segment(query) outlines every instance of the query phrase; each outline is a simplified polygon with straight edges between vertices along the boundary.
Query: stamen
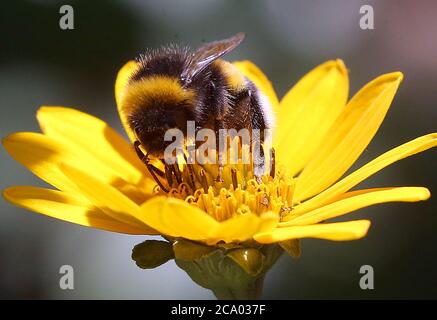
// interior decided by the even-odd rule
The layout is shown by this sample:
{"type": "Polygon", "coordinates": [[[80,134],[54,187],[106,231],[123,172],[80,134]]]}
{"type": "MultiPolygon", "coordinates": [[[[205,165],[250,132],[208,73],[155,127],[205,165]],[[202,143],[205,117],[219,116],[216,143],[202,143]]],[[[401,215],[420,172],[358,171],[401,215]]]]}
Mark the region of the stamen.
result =
{"type": "Polygon", "coordinates": [[[275,150],[272,146],[271,151],[271,166],[270,175],[274,180],[275,176],[275,169],[276,171],[275,165],[276,167],[275,158],[275,150]]]}
{"type": "Polygon", "coordinates": [[[215,180],[215,181],[220,183],[224,182],[223,177],[223,172],[224,168],[223,164],[219,163],[218,170],[218,174],[215,180]]]}
{"type": "Polygon", "coordinates": [[[279,214],[280,214],[280,218],[281,220],[292,211],[292,208],[287,206],[285,207],[281,207],[279,214]]]}
{"type": "Polygon", "coordinates": [[[263,195],[262,201],[259,203],[266,207],[270,206],[269,205],[269,199],[267,195],[268,194],[264,192],[263,195]]]}
{"type": "Polygon", "coordinates": [[[232,178],[232,182],[234,190],[236,190],[238,187],[237,170],[234,168],[232,168],[231,171],[232,178]]]}
{"type": "Polygon", "coordinates": [[[189,176],[190,181],[189,182],[193,190],[195,190],[194,170],[193,165],[189,163],[185,153],[183,154],[184,158],[184,159],[187,165],[189,176]]]}
{"type": "Polygon", "coordinates": [[[244,214],[249,212],[260,215],[268,211],[278,214],[281,220],[286,216],[292,214],[294,204],[293,199],[295,180],[281,173],[276,176],[276,158],[275,149],[271,149],[269,177],[265,175],[258,177],[254,174],[253,163],[240,164],[236,166],[224,167],[225,171],[221,173],[220,166],[211,168],[200,164],[188,163],[188,154],[182,153],[187,167],[182,163],[183,168],[179,167],[178,163],[170,164],[163,162],[165,171],[153,165],[151,160],[141,147],[139,142],[135,142],[134,146],[139,158],[143,161],[157,185],[155,192],[166,192],[168,196],[184,200],[188,203],[199,208],[218,221],[223,221],[237,215],[244,214]],[[219,174],[230,175],[225,181],[218,183],[215,178],[216,168],[219,174]]]}
{"type": "Polygon", "coordinates": [[[208,184],[206,174],[204,170],[205,169],[200,169],[200,173],[201,183],[204,190],[204,192],[208,192],[208,184]]]}
{"type": "Polygon", "coordinates": [[[189,193],[188,192],[190,188],[189,187],[186,183],[181,183],[178,188],[178,191],[180,195],[184,198],[186,198],[187,197],[189,193]]]}

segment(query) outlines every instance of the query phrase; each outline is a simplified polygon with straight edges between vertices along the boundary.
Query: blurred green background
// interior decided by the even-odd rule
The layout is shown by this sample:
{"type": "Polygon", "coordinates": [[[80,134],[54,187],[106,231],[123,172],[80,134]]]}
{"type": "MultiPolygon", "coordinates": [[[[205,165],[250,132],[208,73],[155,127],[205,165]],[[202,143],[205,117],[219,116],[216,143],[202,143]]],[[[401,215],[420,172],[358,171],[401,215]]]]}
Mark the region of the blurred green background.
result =
{"type": "MultiPolygon", "coordinates": [[[[150,47],[176,42],[196,47],[203,42],[224,38],[241,31],[248,35],[242,45],[228,56],[229,60],[250,59],[266,72],[281,97],[308,70],[328,59],[343,58],[350,71],[352,93],[373,78],[383,73],[398,70],[405,72],[405,79],[384,124],[355,167],[368,161],[385,151],[420,135],[435,131],[437,114],[437,1],[349,1],[345,0],[289,1],[150,0],[34,1],[7,1],[2,3],[0,13],[0,137],[18,131],[38,131],[35,113],[40,105],[71,106],[100,117],[121,131],[113,95],[113,86],[117,70],[127,61],[150,47]],[[62,31],[59,27],[59,9],[62,4],[71,4],[75,11],[75,30],[62,31]],[[372,4],[375,14],[375,30],[359,29],[359,7],[364,4],[372,4]]],[[[155,270],[143,271],[130,258],[132,247],[145,238],[115,234],[85,228],[48,218],[16,208],[0,200],[0,298],[82,298],[207,299],[213,297],[211,292],[196,285],[172,261],[155,270]],[[66,264],[73,265],[75,272],[75,289],[64,291],[59,288],[59,267],[66,264]]],[[[421,203],[381,205],[367,208],[353,214],[353,218],[371,218],[372,228],[364,240],[342,243],[306,239],[302,241],[303,256],[296,262],[284,256],[267,275],[263,299],[314,298],[437,298],[437,231],[436,199],[421,203]],[[359,268],[365,264],[373,265],[375,273],[375,291],[362,291],[359,286],[359,268]]],[[[366,181],[361,187],[414,185],[427,186],[433,191],[437,190],[435,151],[431,150],[395,164],[366,181]]],[[[40,185],[40,181],[14,161],[1,148],[1,189],[13,185],[40,185]]]]}

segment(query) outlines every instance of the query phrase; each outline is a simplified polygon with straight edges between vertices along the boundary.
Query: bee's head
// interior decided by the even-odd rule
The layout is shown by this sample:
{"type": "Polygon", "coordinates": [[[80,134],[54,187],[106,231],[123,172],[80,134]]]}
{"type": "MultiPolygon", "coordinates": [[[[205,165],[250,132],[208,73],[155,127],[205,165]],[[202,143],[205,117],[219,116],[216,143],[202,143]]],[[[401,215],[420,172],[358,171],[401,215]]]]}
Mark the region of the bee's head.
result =
{"type": "Polygon", "coordinates": [[[194,92],[182,87],[178,79],[165,76],[156,76],[143,79],[130,84],[123,101],[122,111],[127,117],[130,128],[135,134],[139,141],[149,154],[155,157],[163,158],[165,149],[173,141],[165,141],[165,135],[168,130],[175,129],[179,129],[186,137],[187,125],[187,121],[194,120],[194,92]]]}

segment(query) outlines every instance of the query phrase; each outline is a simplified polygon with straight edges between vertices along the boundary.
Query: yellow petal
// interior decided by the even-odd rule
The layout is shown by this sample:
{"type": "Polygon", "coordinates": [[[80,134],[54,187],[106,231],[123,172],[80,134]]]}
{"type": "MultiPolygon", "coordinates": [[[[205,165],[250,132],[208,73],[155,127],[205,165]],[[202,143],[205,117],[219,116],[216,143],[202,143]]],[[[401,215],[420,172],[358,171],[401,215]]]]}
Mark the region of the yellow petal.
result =
{"type": "Polygon", "coordinates": [[[365,179],[382,169],[395,162],[433,147],[437,146],[437,133],[433,133],[415,139],[393,149],[383,154],[347,176],[332,186],[321,193],[299,205],[293,210],[294,214],[300,215],[320,207],[334,200],[339,196],[346,192],[365,179]]]}
{"type": "Polygon", "coordinates": [[[359,209],[376,204],[390,202],[413,202],[425,200],[430,197],[430,193],[428,189],[420,187],[396,187],[394,188],[384,188],[363,190],[352,192],[344,195],[344,199],[334,202],[325,206],[294,218],[292,215],[285,218],[285,222],[279,224],[280,227],[286,227],[296,225],[302,225],[315,224],[328,219],[334,218],[359,209]]]}
{"type": "Polygon", "coordinates": [[[26,132],[20,132],[11,135],[2,140],[5,148],[15,160],[19,162],[40,178],[60,190],[80,194],[76,185],[71,182],[59,168],[60,163],[66,163],[75,167],[84,168],[88,172],[97,177],[104,182],[115,186],[138,203],[141,203],[148,199],[153,193],[153,185],[150,183],[146,185],[146,181],[141,185],[137,186],[130,184],[114,174],[103,162],[88,154],[79,152],[69,144],[65,144],[43,134],[26,132]]]}
{"type": "Polygon", "coordinates": [[[191,240],[204,240],[208,239],[210,235],[218,226],[218,222],[203,211],[181,200],[174,198],[169,198],[162,196],[150,200],[143,204],[140,209],[140,215],[138,216],[144,223],[157,230],[164,235],[175,237],[180,237],[191,240]]]}
{"type": "Polygon", "coordinates": [[[370,226],[370,221],[366,220],[358,220],[356,221],[342,222],[325,224],[321,224],[301,226],[294,226],[274,229],[272,232],[258,234],[253,238],[260,243],[274,243],[292,239],[305,238],[314,238],[338,241],[356,240],[365,236],[370,226]]]}
{"type": "Polygon", "coordinates": [[[112,186],[78,169],[66,164],[60,166],[62,171],[80,190],[83,195],[92,203],[101,210],[114,219],[134,227],[144,229],[146,234],[155,234],[156,232],[146,225],[138,218],[139,214],[139,206],[118,190],[112,186]]]}
{"type": "Polygon", "coordinates": [[[263,214],[260,217],[261,221],[260,226],[258,233],[263,233],[268,232],[272,230],[277,226],[279,222],[279,215],[271,212],[268,212],[263,214]]]}
{"type": "Polygon", "coordinates": [[[345,173],[360,155],[372,139],[382,122],[387,112],[402,79],[402,74],[398,72],[386,74],[375,79],[362,88],[351,100],[326,134],[326,137],[298,178],[294,195],[294,199],[297,203],[314,195],[324,190],[331,185],[345,173]]]}
{"type": "Polygon", "coordinates": [[[91,156],[100,161],[101,165],[105,167],[115,175],[130,183],[137,184],[143,179],[147,171],[145,167],[141,162],[134,151],[132,146],[115,131],[103,121],[95,117],[71,108],[59,107],[42,107],[38,110],[37,117],[40,124],[42,131],[48,136],[56,140],[61,144],[69,147],[76,153],[82,156],[91,156]]]}
{"type": "Polygon", "coordinates": [[[121,108],[126,86],[132,75],[137,69],[139,66],[136,61],[129,61],[121,68],[117,75],[115,86],[115,97],[118,110],[121,120],[127,134],[132,142],[136,140],[135,136],[129,126],[126,118],[123,112],[121,112],[121,108]]]}
{"type": "Polygon", "coordinates": [[[236,216],[220,223],[217,226],[210,235],[207,242],[210,246],[220,241],[228,243],[236,241],[244,241],[252,239],[255,234],[259,232],[267,232],[272,230],[278,223],[278,215],[271,213],[266,213],[260,217],[254,214],[248,214],[236,216]]]}
{"type": "MultiPolygon", "coordinates": [[[[61,145],[52,139],[42,134],[26,132],[21,132],[10,135],[3,139],[2,143],[7,151],[14,159],[26,167],[37,176],[46,182],[54,186],[60,190],[71,192],[76,192],[77,188],[61,171],[58,166],[60,162],[65,162],[80,165],[82,161],[80,158],[74,156],[69,150],[68,145],[65,146],[61,145]]],[[[97,170],[100,169],[93,166],[93,163],[88,163],[87,166],[97,170]]],[[[102,172],[100,170],[96,172],[102,172]]]]}
{"type": "Polygon", "coordinates": [[[267,97],[275,112],[278,112],[279,101],[276,94],[271,82],[267,77],[256,65],[249,61],[245,60],[246,61],[237,61],[233,63],[244,75],[246,77],[255,84],[258,89],[267,97]]]}
{"type": "Polygon", "coordinates": [[[208,239],[207,244],[212,245],[222,240],[227,243],[235,241],[245,241],[252,238],[255,233],[259,230],[260,224],[260,220],[258,216],[254,214],[246,214],[233,217],[229,219],[218,224],[211,234],[208,239]]]}
{"type": "Polygon", "coordinates": [[[321,144],[328,130],[344,108],[347,100],[349,87],[348,73],[342,60],[331,60],[317,67],[304,76],[285,96],[282,100],[279,107],[277,134],[274,139],[277,150],[278,163],[286,168],[289,173],[294,176],[306,165],[321,144]]]}
{"type": "Polygon", "coordinates": [[[58,219],[84,226],[115,232],[131,234],[144,234],[144,230],[127,225],[111,218],[95,207],[83,202],[80,198],[74,196],[63,192],[47,189],[35,187],[24,187],[12,187],[4,190],[3,195],[6,200],[17,206],[49,216],[58,219]]]}

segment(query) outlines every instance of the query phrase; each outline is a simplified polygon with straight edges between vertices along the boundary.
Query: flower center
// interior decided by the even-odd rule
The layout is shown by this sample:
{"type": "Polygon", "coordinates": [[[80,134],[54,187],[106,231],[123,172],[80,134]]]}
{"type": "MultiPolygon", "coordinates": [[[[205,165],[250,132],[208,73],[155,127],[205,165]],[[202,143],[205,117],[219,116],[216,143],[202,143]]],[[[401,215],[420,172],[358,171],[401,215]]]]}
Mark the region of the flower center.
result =
{"type": "Polygon", "coordinates": [[[260,215],[266,212],[272,212],[282,216],[289,213],[292,209],[295,179],[279,171],[277,173],[273,156],[270,174],[263,175],[260,180],[254,176],[252,164],[224,165],[221,181],[217,179],[219,166],[215,164],[207,164],[203,165],[193,164],[165,165],[165,171],[161,172],[159,178],[155,176],[158,185],[154,192],[158,194],[163,193],[170,197],[181,199],[203,210],[218,221],[222,221],[237,215],[252,213],[260,215]]]}

